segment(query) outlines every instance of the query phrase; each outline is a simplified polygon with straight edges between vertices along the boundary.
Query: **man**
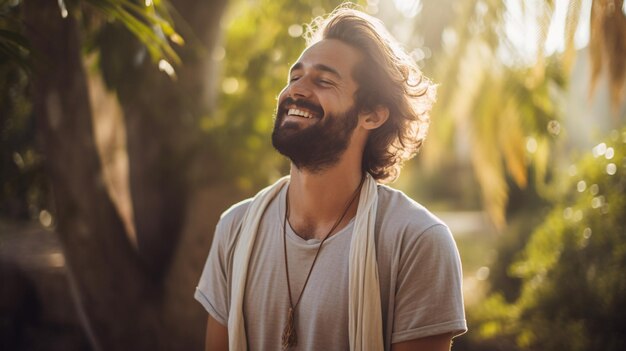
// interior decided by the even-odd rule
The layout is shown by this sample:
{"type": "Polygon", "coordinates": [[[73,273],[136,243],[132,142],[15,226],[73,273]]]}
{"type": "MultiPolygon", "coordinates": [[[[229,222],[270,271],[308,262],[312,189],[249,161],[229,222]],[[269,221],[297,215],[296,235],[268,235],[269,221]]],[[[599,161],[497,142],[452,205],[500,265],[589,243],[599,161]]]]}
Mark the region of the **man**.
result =
{"type": "Polygon", "coordinates": [[[427,210],[398,191],[376,183],[396,179],[401,163],[415,154],[423,142],[435,88],[419,71],[414,62],[392,38],[379,21],[357,10],[341,7],[325,18],[314,21],[307,47],[290,71],[287,85],[279,95],[272,142],[276,149],[291,160],[290,176],[263,190],[253,198],[235,205],[224,213],[217,226],[213,244],[195,295],[209,313],[206,337],[207,350],[426,350],[430,351],[449,350],[452,338],[466,331],[461,288],[461,269],[457,249],[448,228],[427,210]]]}

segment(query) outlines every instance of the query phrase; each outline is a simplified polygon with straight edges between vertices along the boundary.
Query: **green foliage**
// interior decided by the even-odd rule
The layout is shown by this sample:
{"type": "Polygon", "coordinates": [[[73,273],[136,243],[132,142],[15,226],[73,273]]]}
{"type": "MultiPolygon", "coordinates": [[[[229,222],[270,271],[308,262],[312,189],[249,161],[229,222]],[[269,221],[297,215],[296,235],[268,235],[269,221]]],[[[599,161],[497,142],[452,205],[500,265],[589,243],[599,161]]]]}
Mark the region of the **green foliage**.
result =
{"type": "Polygon", "coordinates": [[[15,64],[26,71],[30,71],[30,66],[28,62],[28,57],[31,53],[31,48],[29,42],[23,35],[21,31],[21,24],[19,20],[19,8],[14,3],[4,0],[0,1],[0,66],[11,64],[15,64]]]}
{"type": "Polygon", "coordinates": [[[569,175],[564,182],[567,187],[546,219],[533,233],[517,261],[509,267],[509,274],[523,280],[520,297],[512,303],[507,303],[500,293],[493,293],[474,313],[478,318],[480,335],[485,338],[510,336],[521,347],[539,350],[623,350],[626,346],[626,317],[622,313],[626,308],[626,241],[626,224],[623,219],[626,214],[626,128],[620,132],[613,131],[608,141],[597,145],[591,154],[587,155],[569,169],[569,175]]]}
{"type": "MultiPolygon", "coordinates": [[[[180,45],[184,45],[184,39],[174,30],[166,1],[160,0],[138,3],[131,0],[88,0],[67,2],[62,0],[59,3],[59,15],[64,17],[71,15],[84,19],[90,19],[94,22],[117,22],[121,24],[139,40],[145,46],[154,62],[162,60],[168,60],[180,65],[180,58],[169,42],[180,45]],[[89,9],[95,10],[96,16],[90,16],[89,9]],[[82,6],[87,3],[91,6],[82,6]]],[[[12,1],[2,0],[0,4],[0,64],[12,62],[25,68],[29,68],[28,59],[32,54],[29,42],[22,34],[21,5],[21,0],[12,1]]]]}
{"type": "Polygon", "coordinates": [[[31,53],[30,45],[22,33],[21,23],[19,19],[20,10],[16,3],[7,1],[0,1],[0,146],[0,215],[23,219],[37,216],[45,201],[45,180],[41,156],[37,151],[35,143],[35,121],[32,111],[32,105],[30,93],[30,83],[28,75],[30,68],[28,58],[31,53]]]}
{"type": "Polygon", "coordinates": [[[137,4],[136,2],[128,0],[84,0],[104,16],[108,20],[114,20],[120,23],[144,44],[154,62],[161,60],[170,60],[177,64],[181,63],[179,56],[172,47],[168,39],[177,44],[183,44],[183,40],[173,27],[173,22],[168,12],[165,2],[160,0],[137,4]]]}
{"type": "Polygon", "coordinates": [[[30,83],[26,71],[16,64],[6,63],[0,65],[0,145],[3,145],[0,149],[0,214],[11,217],[24,219],[37,216],[44,205],[46,199],[45,180],[41,155],[37,150],[35,142],[35,121],[32,111],[32,103],[30,99],[29,87],[30,83]]]}
{"type": "Polygon", "coordinates": [[[28,65],[26,63],[26,57],[30,51],[30,46],[27,40],[19,33],[15,31],[3,29],[0,29],[0,65],[8,61],[12,61],[22,66],[22,68],[28,69],[28,65]]]}

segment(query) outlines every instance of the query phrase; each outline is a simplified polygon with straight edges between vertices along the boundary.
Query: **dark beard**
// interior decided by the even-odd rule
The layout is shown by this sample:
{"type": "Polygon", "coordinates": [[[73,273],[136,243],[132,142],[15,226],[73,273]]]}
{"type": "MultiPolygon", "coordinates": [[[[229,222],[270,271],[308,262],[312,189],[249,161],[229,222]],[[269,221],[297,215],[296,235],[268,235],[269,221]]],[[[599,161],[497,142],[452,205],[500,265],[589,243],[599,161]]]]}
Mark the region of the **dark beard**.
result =
{"type": "MultiPolygon", "coordinates": [[[[279,107],[275,119],[274,129],[272,135],[272,144],[277,151],[288,158],[299,169],[304,169],[314,173],[328,168],[337,163],[347,147],[358,120],[358,113],[355,105],[344,113],[335,115],[325,115],[313,125],[301,129],[298,125],[290,123],[280,126],[287,110],[284,105],[295,103],[288,98],[279,107]]],[[[305,106],[305,104],[299,104],[296,100],[295,105],[305,106]]]]}

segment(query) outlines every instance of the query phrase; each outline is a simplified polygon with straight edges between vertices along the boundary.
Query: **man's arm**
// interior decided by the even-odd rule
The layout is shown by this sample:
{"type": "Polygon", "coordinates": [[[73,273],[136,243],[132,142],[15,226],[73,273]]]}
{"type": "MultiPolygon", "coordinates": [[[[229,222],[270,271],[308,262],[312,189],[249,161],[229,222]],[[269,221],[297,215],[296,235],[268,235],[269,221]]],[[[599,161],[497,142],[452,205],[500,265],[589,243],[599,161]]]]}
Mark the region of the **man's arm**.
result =
{"type": "Polygon", "coordinates": [[[391,350],[394,351],[450,351],[451,345],[452,334],[448,333],[444,334],[426,337],[393,344],[391,350]]]}
{"type": "Polygon", "coordinates": [[[219,323],[219,322],[209,315],[208,317],[207,324],[205,342],[205,351],[228,351],[228,334],[227,327],[219,323]]]}

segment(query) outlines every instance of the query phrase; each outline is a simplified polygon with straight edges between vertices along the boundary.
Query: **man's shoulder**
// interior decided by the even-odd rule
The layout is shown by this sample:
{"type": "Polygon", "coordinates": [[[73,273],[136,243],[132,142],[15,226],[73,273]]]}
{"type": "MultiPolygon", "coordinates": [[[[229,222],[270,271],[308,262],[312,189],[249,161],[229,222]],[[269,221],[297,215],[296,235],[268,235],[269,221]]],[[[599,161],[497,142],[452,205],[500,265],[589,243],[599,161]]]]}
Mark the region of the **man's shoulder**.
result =
{"type": "Polygon", "coordinates": [[[444,222],[431,212],[424,206],[408,196],[403,192],[385,185],[378,185],[379,204],[378,211],[378,222],[387,227],[397,228],[404,232],[408,231],[416,234],[420,234],[433,227],[441,226],[447,230],[447,227],[444,222]]]}
{"type": "Polygon", "coordinates": [[[254,198],[247,198],[231,206],[221,214],[218,225],[219,226],[231,228],[236,227],[240,224],[243,218],[253,199],[254,198]]]}
{"type": "Polygon", "coordinates": [[[445,223],[425,207],[398,190],[385,186],[379,186],[379,204],[376,225],[376,230],[378,238],[378,244],[381,249],[382,256],[381,260],[392,260],[394,255],[398,255],[402,258],[415,260],[417,256],[425,258],[436,252],[439,256],[446,254],[450,257],[458,256],[455,242],[451,232],[445,223]]]}
{"type": "Polygon", "coordinates": [[[213,240],[213,245],[217,245],[220,249],[220,251],[227,252],[231,251],[233,249],[236,242],[237,234],[239,232],[241,224],[252,199],[248,198],[233,205],[222,213],[216,227],[213,240]]]}

